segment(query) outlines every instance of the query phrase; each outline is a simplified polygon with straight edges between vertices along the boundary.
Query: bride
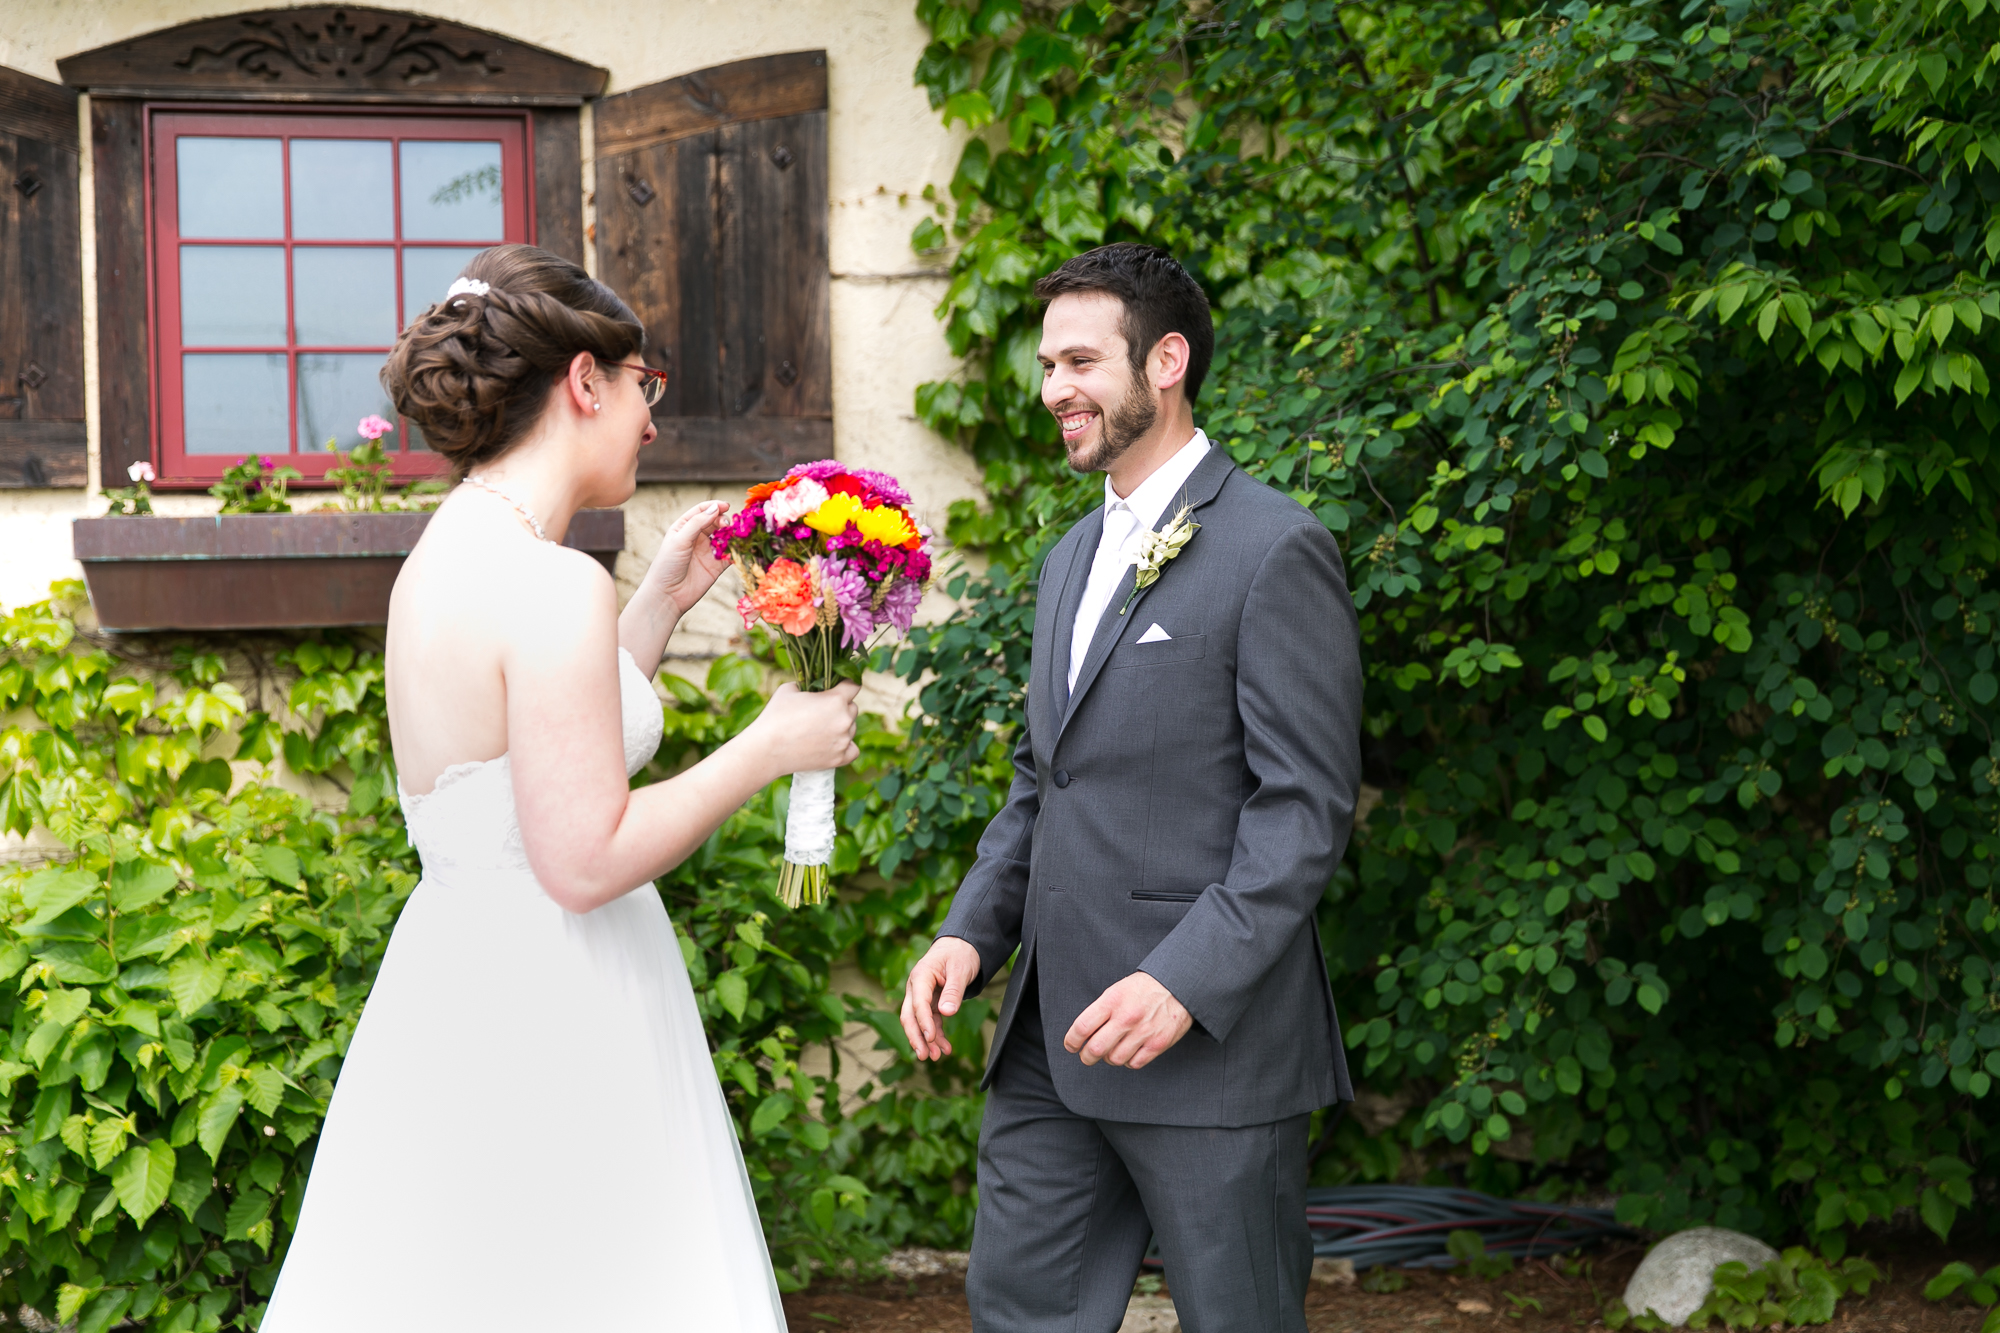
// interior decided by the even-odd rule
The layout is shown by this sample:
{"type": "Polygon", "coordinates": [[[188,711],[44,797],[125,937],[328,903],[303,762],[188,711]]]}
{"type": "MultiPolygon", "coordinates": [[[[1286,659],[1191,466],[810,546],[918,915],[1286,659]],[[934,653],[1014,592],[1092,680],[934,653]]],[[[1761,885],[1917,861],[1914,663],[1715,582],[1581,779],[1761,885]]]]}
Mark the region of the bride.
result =
{"type": "Polygon", "coordinates": [[[661,709],[650,683],[674,626],[719,574],[706,540],[727,506],[699,504],[675,523],[632,601],[620,613],[612,580],[591,558],[558,544],[576,511],[630,498],[659,373],[637,364],[644,330],[624,302],[572,264],[537,248],[510,244],[481,252],[448,296],[405,330],[383,374],[398,408],[463,477],[407,560],[390,603],[385,684],[403,807],[425,874],[402,913],[343,1066],[263,1333],[660,1329],[758,1333],[786,1326],[736,1136],[716,1077],[675,932],[650,881],[685,859],[742,803],[780,775],[851,762],[855,687],[811,695],[783,685],[751,727],[682,775],[632,791],[627,783],[660,743],[661,709]]]}

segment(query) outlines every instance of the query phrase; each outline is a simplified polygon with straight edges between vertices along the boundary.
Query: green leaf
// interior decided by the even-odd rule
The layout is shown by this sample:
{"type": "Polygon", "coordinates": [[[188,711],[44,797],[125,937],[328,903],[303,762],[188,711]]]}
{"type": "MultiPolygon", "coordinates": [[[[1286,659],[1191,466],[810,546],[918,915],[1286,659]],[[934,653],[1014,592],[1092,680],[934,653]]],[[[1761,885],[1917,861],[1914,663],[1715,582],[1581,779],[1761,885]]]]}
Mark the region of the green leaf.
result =
{"type": "Polygon", "coordinates": [[[185,955],[167,968],[168,988],[182,1017],[191,1016],[213,1001],[220,993],[227,978],[227,966],[220,961],[185,955]]]}
{"type": "Polygon", "coordinates": [[[102,884],[98,876],[88,871],[55,867],[51,867],[31,875],[21,886],[22,900],[32,913],[27,924],[36,925],[46,923],[97,893],[102,884]]]}
{"type": "Polygon", "coordinates": [[[1938,1236],[1941,1241],[1948,1241],[1959,1208],[1935,1186],[1929,1186],[1923,1190],[1919,1203],[1919,1214],[1924,1224],[1938,1236]]]}
{"type": "Polygon", "coordinates": [[[793,1105],[792,1097],[783,1093],[773,1093],[763,1099],[753,1114],[750,1126],[752,1137],[761,1137],[781,1123],[791,1112],[793,1105]]]}
{"type": "Polygon", "coordinates": [[[242,1190],[231,1203],[224,1220],[224,1240],[246,1240],[252,1227],[270,1215],[273,1198],[261,1188],[251,1187],[242,1190]]]}
{"type": "Polygon", "coordinates": [[[112,908],[117,911],[132,911],[150,904],[163,897],[178,884],[178,874],[172,867],[155,862],[133,860],[118,863],[113,870],[110,883],[109,896],[112,908]]]}
{"type": "Polygon", "coordinates": [[[99,1288],[88,1288],[72,1283],[62,1283],[58,1292],[57,1319],[59,1323],[68,1324],[73,1322],[86,1301],[99,1288]]]}
{"type": "Polygon", "coordinates": [[[1923,1296],[1930,1301],[1940,1301],[1953,1294],[1963,1285],[1978,1280],[1978,1273],[1970,1265],[1962,1261],[1951,1261],[1923,1287],[1923,1296]]]}
{"type": "Polygon", "coordinates": [[[143,1225],[166,1200],[175,1175],[176,1161],[174,1151],[163,1139],[154,1140],[131,1147],[111,1170],[113,1188],[120,1203],[135,1220],[143,1225]]]}
{"type": "Polygon", "coordinates": [[[716,977],[715,990],[719,1001],[732,1018],[740,1022],[746,1009],[748,1000],[748,981],[741,972],[733,969],[716,977]]]}
{"type": "Polygon", "coordinates": [[[198,1120],[198,1142],[213,1162],[217,1160],[230,1130],[235,1123],[245,1102],[244,1090],[240,1083],[230,1083],[210,1095],[201,1104],[198,1120]]]}
{"type": "Polygon", "coordinates": [[[266,843],[253,848],[250,854],[251,861],[268,879],[287,887],[297,885],[302,877],[301,867],[296,853],[290,848],[278,843],[266,843]]]}

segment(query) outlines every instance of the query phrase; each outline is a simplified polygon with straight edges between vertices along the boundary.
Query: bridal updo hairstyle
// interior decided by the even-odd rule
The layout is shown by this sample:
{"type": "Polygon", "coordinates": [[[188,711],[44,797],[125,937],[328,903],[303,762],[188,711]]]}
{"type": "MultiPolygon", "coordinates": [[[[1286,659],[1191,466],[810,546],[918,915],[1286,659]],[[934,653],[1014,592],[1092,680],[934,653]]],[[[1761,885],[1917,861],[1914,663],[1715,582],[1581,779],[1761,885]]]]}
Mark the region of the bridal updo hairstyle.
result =
{"type": "Polygon", "coordinates": [[[480,252],[461,275],[488,285],[485,295],[463,292],[429,308],[403,330],[380,376],[397,410],[419,426],[429,446],[449,461],[457,477],[504,454],[528,434],[577,352],[590,351],[601,363],[627,360],[643,350],[646,332],[632,310],[610,289],[567,260],[531,245],[505,244],[480,252]]]}

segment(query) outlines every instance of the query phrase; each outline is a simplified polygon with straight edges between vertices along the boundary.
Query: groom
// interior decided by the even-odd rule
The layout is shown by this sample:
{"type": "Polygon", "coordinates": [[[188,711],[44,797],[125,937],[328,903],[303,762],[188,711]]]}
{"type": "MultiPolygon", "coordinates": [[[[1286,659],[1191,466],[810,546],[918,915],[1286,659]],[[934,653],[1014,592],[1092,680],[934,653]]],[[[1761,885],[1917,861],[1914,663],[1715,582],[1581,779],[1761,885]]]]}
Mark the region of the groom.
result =
{"type": "Polygon", "coordinates": [[[1352,1096],[1314,915],[1349,837],[1360,770],[1361,677],[1355,616],[1335,539],[1304,507],[1243,473],[1193,425],[1192,407],[1211,359],[1214,333],[1204,292],[1168,253],[1148,246],[1116,243],[1073,258],[1041,281],[1043,401],[1058,420],[1072,468],[1106,473],[1105,504],[1068,531],[1042,566],[1025,709],[1009,800],[987,829],[937,940],[910,975],[901,1020],[919,1059],[949,1053],[940,1025],[1019,951],[995,1036],[979,1155],[978,1208],[967,1288],[978,1333],[1109,1333],[1119,1327],[1149,1237],[1158,1237],[1180,1322],[1191,1333],[1301,1333],[1311,1251],[1304,1201],[1309,1113],[1352,1096]]]}

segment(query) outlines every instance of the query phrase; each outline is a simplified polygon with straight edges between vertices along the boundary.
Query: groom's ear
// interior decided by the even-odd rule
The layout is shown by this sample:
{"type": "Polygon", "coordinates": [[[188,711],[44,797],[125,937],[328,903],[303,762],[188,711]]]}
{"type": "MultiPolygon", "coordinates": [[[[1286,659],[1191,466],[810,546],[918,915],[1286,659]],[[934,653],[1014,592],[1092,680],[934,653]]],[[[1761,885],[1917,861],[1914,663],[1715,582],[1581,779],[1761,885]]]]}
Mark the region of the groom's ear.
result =
{"type": "Polygon", "coordinates": [[[1185,336],[1178,332],[1169,332],[1161,337],[1147,355],[1146,364],[1148,380],[1154,390],[1164,392],[1183,384],[1191,364],[1191,349],[1185,336]]]}

